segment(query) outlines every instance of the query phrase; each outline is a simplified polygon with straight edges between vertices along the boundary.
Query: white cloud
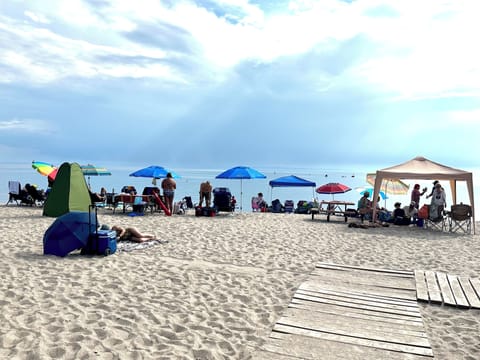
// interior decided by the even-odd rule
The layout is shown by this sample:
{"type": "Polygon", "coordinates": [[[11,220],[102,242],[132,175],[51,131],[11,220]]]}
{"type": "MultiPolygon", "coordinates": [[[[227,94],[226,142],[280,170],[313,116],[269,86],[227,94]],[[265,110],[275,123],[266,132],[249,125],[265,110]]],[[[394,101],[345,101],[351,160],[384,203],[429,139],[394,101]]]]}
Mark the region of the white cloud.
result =
{"type": "Polygon", "coordinates": [[[474,45],[480,29],[476,16],[480,11],[480,3],[474,0],[461,1],[367,0],[348,2],[333,0],[293,0],[283,9],[276,9],[274,13],[265,13],[247,0],[217,0],[212,3],[222,11],[214,12],[191,1],[181,0],[168,7],[155,0],[139,0],[135,2],[113,0],[96,8],[82,0],[53,0],[46,5],[28,1],[23,13],[35,22],[26,24],[19,20],[3,18],[0,24],[0,41],[3,32],[6,36],[0,56],[0,63],[14,69],[0,77],[0,81],[7,82],[22,80],[45,83],[70,77],[91,78],[125,77],[157,79],[183,83],[197,80],[189,67],[175,66],[187,62],[195,64],[197,73],[221,80],[230,69],[246,60],[270,63],[287,56],[301,56],[312,51],[330,54],[335,62],[335,51],[351,38],[362,36],[369,44],[370,53],[352,52],[353,65],[344,69],[334,81],[345,86],[364,88],[368,87],[402,98],[421,98],[470,95],[480,93],[480,49],[474,45]],[[195,51],[179,56],[177,51],[134,41],[124,35],[147,25],[156,30],[160,24],[167,24],[181,33],[182,39],[195,51]],[[144,57],[153,61],[136,62],[136,58],[144,57]]]}
{"type": "Polygon", "coordinates": [[[32,11],[25,11],[24,14],[26,16],[32,20],[32,21],[43,24],[49,24],[50,22],[47,17],[46,18],[43,14],[31,12],[32,11]]]}
{"type": "Polygon", "coordinates": [[[37,133],[49,134],[55,131],[49,123],[45,121],[36,119],[12,119],[10,120],[6,120],[0,121],[0,132],[7,133],[16,133],[23,132],[34,133],[39,134],[37,133]]]}

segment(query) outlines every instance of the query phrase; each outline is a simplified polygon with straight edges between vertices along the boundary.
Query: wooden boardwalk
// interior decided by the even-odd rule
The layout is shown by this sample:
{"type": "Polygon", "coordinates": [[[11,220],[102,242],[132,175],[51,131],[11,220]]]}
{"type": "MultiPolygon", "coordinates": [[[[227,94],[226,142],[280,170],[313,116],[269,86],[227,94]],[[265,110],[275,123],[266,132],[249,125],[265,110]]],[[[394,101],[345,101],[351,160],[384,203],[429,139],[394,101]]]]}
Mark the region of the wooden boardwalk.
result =
{"type": "Polygon", "coordinates": [[[417,296],[418,300],[432,303],[448,305],[466,308],[480,309],[480,278],[470,278],[447,274],[440,272],[415,270],[415,275],[417,296]]]}
{"type": "Polygon", "coordinates": [[[433,354],[418,307],[414,271],[372,269],[322,263],[311,273],[310,278],[299,287],[282,317],[276,323],[268,340],[254,355],[255,359],[378,359],[422,359],[433,358],[433,354]]]}

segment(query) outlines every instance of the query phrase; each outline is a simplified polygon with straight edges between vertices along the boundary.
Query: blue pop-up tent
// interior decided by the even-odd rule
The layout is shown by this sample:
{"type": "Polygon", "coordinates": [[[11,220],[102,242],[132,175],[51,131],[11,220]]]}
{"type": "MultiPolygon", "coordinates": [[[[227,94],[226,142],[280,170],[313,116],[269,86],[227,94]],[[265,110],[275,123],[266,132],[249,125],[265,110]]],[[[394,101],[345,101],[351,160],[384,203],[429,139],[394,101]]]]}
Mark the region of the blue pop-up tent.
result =
{"type": "Polygon", "coordinates": [[[69,212],[57,218],[47,230],[44,235],[43,241],[44,247],[44,255],[49,254],[63,257],[67,255],[72,251],[82,248],[86,246],[91,233],[95,232],[96,223],[95,213],[81,212],[69,212]]]}
{"type": "Polygon", "coordinates": [[[269,184],[272,187],[315,187],[317,183],[307,180],[303,179],[294,175],[288,175],[290,176],[286,176],[275,179],[270,181],[269,184]]]}
{"type": "Polygon", "coordinates": [[[269,185],[273,188],[272,189],[275,187],[312,187],[312,194],[315,187],[316,187],[316,183],[299,177],[294,175],[288,175],[290,176],[286,176],[282,177],[269,181],[269,185]]]}

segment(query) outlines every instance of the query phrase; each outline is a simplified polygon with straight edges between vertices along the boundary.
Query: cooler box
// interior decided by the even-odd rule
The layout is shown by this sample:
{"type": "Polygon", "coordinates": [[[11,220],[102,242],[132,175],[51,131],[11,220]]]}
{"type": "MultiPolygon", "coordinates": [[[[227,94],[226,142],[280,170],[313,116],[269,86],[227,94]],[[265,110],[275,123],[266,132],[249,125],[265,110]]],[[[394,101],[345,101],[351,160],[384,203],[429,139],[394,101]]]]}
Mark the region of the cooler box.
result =
{"type": "Polygon", "coordinates": [[[98,230],[97,233],[93,233],[90,237],[86,247],[81,250],[82,254],[105,255],[105,256],[110,255],[116,252],[117,246],[116,231],[108,230],[98,230]]]}
{"type": "Polygon", "coordinates": [[[215,208],[213,207],[201,207],[197,206],[195,209],[195,216],[203,216],[212,217],[216,216],[217,212],[215,208]]]}

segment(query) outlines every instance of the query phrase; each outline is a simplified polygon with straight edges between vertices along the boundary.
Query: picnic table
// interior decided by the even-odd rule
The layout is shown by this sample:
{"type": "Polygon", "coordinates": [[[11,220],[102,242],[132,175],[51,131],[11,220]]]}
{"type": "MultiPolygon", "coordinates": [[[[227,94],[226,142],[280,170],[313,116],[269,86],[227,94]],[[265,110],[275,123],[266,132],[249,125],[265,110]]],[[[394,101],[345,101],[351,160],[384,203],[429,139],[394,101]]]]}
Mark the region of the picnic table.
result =
{"type": "Polygon", "coordinates": [[[327,215],[327,221],[330,221],[330,215],[335,215],[344,216],[346,223],[350,213],[347,209],[348,206],[356,205],[352,202],[338,201],[333,200],[331,201],[321,201],[318,205],[318,207],[313,207],[311,210],[312,220],[314,220],[315,214],[322,214],[327,215]]]}

